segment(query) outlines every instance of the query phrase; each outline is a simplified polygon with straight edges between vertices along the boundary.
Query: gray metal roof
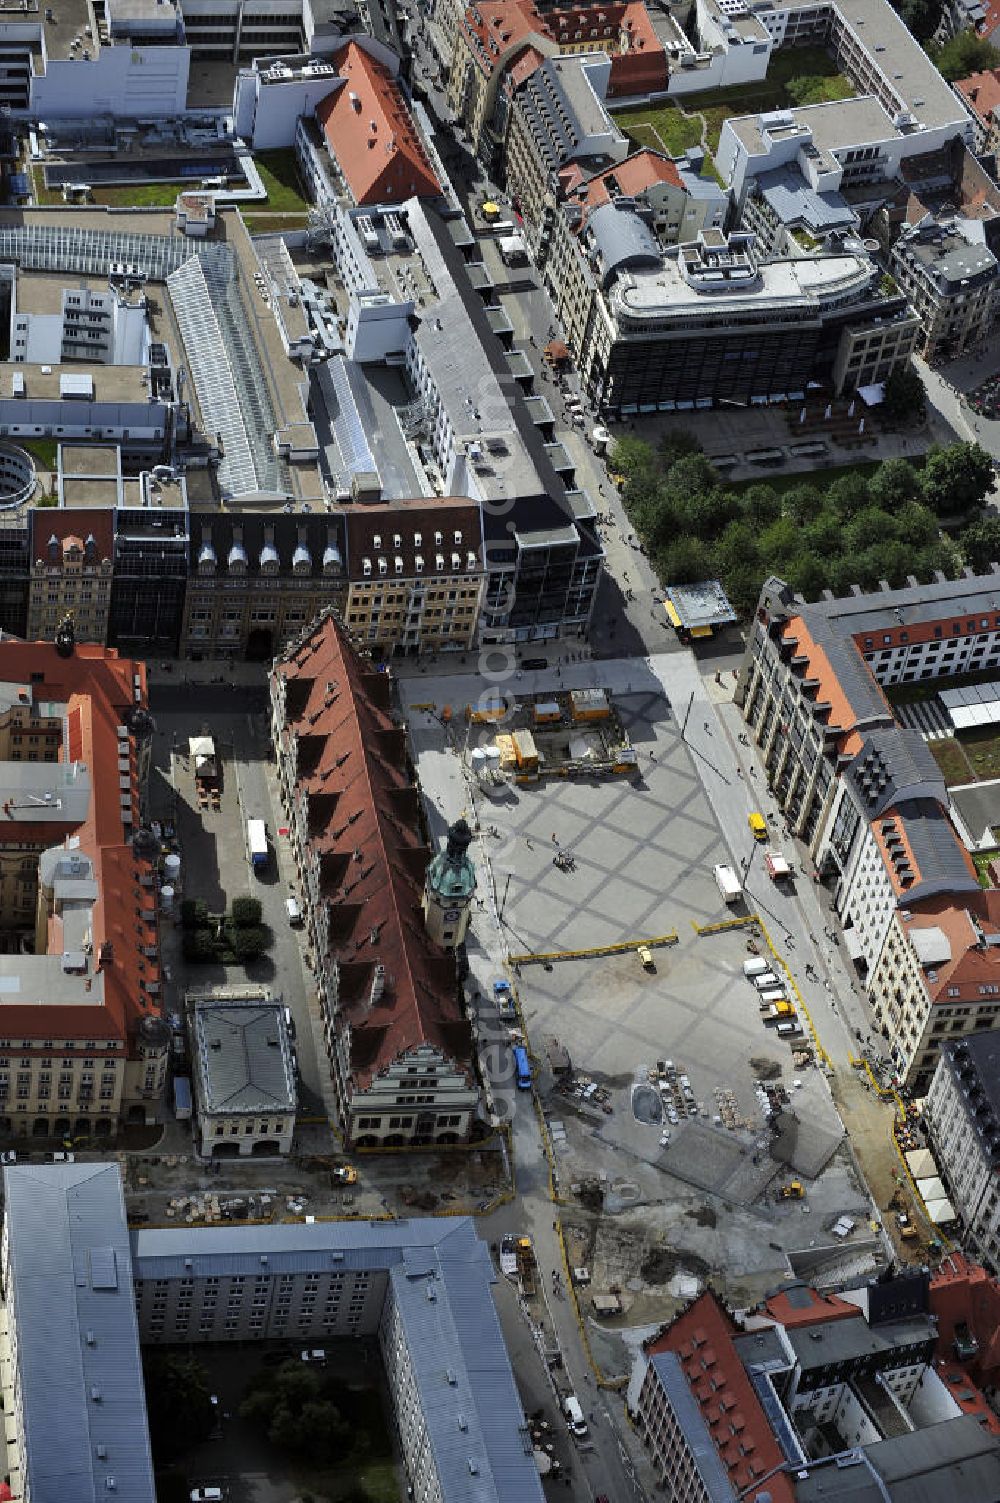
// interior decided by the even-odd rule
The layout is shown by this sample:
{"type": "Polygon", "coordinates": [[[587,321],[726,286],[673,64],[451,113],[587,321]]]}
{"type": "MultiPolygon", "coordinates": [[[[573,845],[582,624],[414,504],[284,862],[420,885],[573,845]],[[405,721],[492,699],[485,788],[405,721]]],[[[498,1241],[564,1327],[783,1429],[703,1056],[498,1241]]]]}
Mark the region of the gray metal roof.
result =
{"type": "Polygon", "coordinates": [[[677,1423],[691,1452],[701,1485],[708,1503],[735,1503],[736,1497],[725,1467],[719,1456],[700,1408],[689,1387],[679,1356],[673,1351],[652,1355],[650,1362],[671,1405],[677,1423]]]}
{"type": "Polygon", "coordinates": [[[804,1471],[794,1472],[797,1503],[887,1503],[953,1503],[956,1497],[987,1503],[1000,1499],[1000,1446],[974,1415],[963,1415],[864,1447],[857,1468],[820,1463],[804,1471]]]}
{"type": "Polygon", "coordinates": [[[946,791],[943,778],[922,736],[917,731],[893,725],[866,732],[860,748],[845,775],[854,789],[857,800],[869,819],[877,817],[884,810],[904,799],[934,797],[944,802],[946,791]]]}
{"type": "Polygon", "coordinates": [[[390,1272],[392,1291],[406,1335],[431,1449],[445,1499],[472,1503],[541,1503],[544,1497],[522,1408],[502,1336],[490,1288],[494,1276],[487,1247],[478,1240],[470,1222],[466,1232],[439,1245],[429,1268],[426,1256],[408,1258],[390,1272]]]}
{"type": "Polygon", "coordinates": [[[906,1363],[906,1349],[929,1343],[933,1348],[937,1335],[936,1321],[927,1314],[896,1321],[886,1321],[872,1326],[864,1317],[825,1322],[815,1326],[786,1328],[786,1335],[802,1373],[839,1363],[862,1362],[873,1356],[892,1351],[898,1354],[900,1367],[906,1363]]]}
{"type": "Polygon", "coordinates": [[[194,1228],[185,1227],[135,1230],[131,1238],[135,1275],[138,1279],[175,1277],[194,1272],[194,1276],[223,1276],[260,1268],[260,1257],[267,1255],[269,1268],[284,1271],[320,1271],[334,1266],[352,1269],[389,1268],[402,1260],[405,1251],[434,1247],[454,1236],[464,1236],[471,1223],[465,1218],[418,1218],[410,1220],[359,1221],[194,1228]]]}
{"type": "Polygon", "coordinates": [[[135,1278],[145,1280],[260,1273],[263,1257],[270,1273],[341,1270],[387,1270],[405,1332],[445,1503],[542,1503],[543,1495],[521,1406],[492,1297],[493,1271],[487,1246],[479,1240],[472,1218],[455,1218],[138,1230],[132,1233],[135,1278]]]}
{"type": "Polygon", "coordinates": [[[945,1041],[941,1047],[942,1067],[950,1073],[969,1122],[979,1139],[984,1155],[995,1165],[1000,1159],[1000,1030],[994,1029],[975,1033],[958,1040],[945,1041]]]}
{"type": "Polygon", "coordinates": [[[13,1302],[26,1460],[26,1489],[34,1503],[91,1503],[114,1497],[121,1503],[156,1503],[133,1293],[130,1248],[118,1167],[112,1163],[6,1167],[4,1178],[11,1275],[8,1297],[13,1302]]]}
{"type": "Polygon", "coordinates": [[[192,1008],[192,1030],[196,1065],[195,1078],[200,1110],[209,1114],[295,1112],[297,1099],[291,1050],[281,1004],[222,1001],[192,1008]]]}
{"type": "Polygon", "coordinates": [[[838,192],[830,191],[816,191],[797,168],[787,166],[757,176],[756,186],[782,225],[804,224],[812,233],[821,234],[840,228],[849,228],[858,224],[858,216],[838,192]]]}
{"type": "Polygon", "coordinates": [[[589,214],[585,232],[596,243],[602,262],[602,282],[605,287],[624,267],[635,265],[659,266],[663,259],[662,252],[652,230],[634,209],[622,209],[616,201],[600,205],[589,214]]]}
{"type": "Polygon", "coordinates": [[[944,807],[933,799],[921,799],[900,803],[895,810],[903,825],[903,830],[917,863],[918,879],[908,891],[907,901],[933,896],[938,893],[978,893],[981,889],[975,873],[969,870],[964,850],[944,807]]]}

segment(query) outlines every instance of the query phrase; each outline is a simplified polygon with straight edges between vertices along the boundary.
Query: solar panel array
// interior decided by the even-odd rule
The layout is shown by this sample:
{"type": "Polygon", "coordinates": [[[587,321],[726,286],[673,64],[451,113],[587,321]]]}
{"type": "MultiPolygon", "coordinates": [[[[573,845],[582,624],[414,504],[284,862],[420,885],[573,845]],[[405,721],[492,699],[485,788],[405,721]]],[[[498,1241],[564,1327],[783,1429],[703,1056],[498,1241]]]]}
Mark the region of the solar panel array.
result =
{"type": "Polygon", "coordinates": [[[336,409],[332,417],[332,424],[336,441],[348,473],[354,475],[376,471],[377,467],[373,456],[358,412],[345,363],[344,357],[336,355],[327,364],[336,399],[336,409]]]}
{"type": "Polygon", "coordinates": [[[939,691],[939,696],[956,730],[969,729],[1000,722],[1000,682],[996,680],[939,691]]]}
{"type": "MultiPolygon", "coordinates": [[[[0,261],[13,261],[28,270],[105,277],[114,263],[130,266],[149,280],[166,282],[188,262],[200,266],[216,318],[217,338],[216,349],[226,353],[239,409],[245,414],[244,433],[256,475],[248,490],[290,490],[287,465],[276,457],[270,440],[278,425],[236,275],[236,258],[231,247],[217,242],[195,243],[182,237],[64,225],[33,225],[0,229],[0,261]]],[[[192,360],[192,373],[204,416],[205,398],[192,360]]]]}
{"type": "Polygon", "coordinates": [[[204,274],[198,260],[192,257],[166,280],[201,407],[203,422],[208,433],[220,435],[224,447],[218,473],[223,489],[233,496],[258,490],[257,475],[230,363],[204,274]]]}

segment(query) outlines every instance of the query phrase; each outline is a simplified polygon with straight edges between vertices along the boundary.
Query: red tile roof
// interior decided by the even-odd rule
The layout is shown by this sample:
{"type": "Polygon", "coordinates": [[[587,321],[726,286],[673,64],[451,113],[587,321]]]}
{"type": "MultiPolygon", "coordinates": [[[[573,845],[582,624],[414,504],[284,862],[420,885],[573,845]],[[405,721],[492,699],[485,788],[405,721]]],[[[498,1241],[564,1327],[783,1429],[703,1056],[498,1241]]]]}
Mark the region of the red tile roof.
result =
{"type": "Polygon", "coordinates": [[[937,1319],[939,1336],[936,1354],[952,1365],[960,1365],[954,1350],[957,1328],[965,1327],[964,1335],[973,1337],[978,1347],[975,1356],[960,1363],[974,1382],[994,1388],[1000,1380],[1000,1281],[956,1250],[946,1256],[932,1276],[930,1287],[930,1310],[937,1319]]]}
{"type": "Polygon", "coordinates": [[[970,108],[984,124],[990,124],[993,110],[1000,106],[1000,70],[995,69],[976,73],[955,82],[953,86],[961,95],[970,108]]]}
{"type": "Polygon", "coordinates": [[[62,545],[75,538],[81,547],[89,536],[93,536],[96,545],[98,561],[113,558],[114,544],[114,512],[109,508],[70,508],[33,509],[31,513],[31,537],[32,559],[47,561],[47,549],[52,536],[62,545]]]}
{"type": "Polygon", "coordinates": [[[771,1318],[786,1328],[805,1327],[815,1324],[861,1317],[862,1313],[859,1307],[833,1294],[825,1295],[806,1285],[799,1285],[795,1303],[790,1299],[787,1290],[781,1290],[765,1300],[764,1307],[771,1318]]]}
{"type": "MultiPolygon", "coordinates": [[[[156,891],[139,885],[151,868],[128,845],[122,815],[119,763],[122,745],[128,749],[133,829],[140,826],[134,741],[121,742],[117,730],[138,706],[146,706],[145,664],[118,657],[116,650],[80,642],[70,657],[61,657],[52,643],[0,642],[0,682],[24,685],[35,700],[57,705],[66,718],[67,733],[60,761],[77,760],[85,764],[91,780],[91,798],[82,824],[13,822],[9,807],[0,804],[0,849],[8,834],[37,848],[51,848],[72,837],[92,862],[99,895],[93,909],[91,973],[83,985],[88,993],[99,971],[103,981],[103,1006],[99,1005],[100,987],[94,989],[94,1006],[19,1004],[5,997],[1,1005],[5,1029],[24,1038],[64,1036],[127,1039],[142,1016],[160,1016],[160,1001],[145,989],[160,979],[158,960],[143,956],[142,949],[158,947],[156,891]]],[[[50,950],[60,950],[60,919],[50,923],[50,950]]]]}
{"type": "Polygon", "coordinates": [[[420,799],[409,761],[405,728],[396,721],[390,709],[390,679],[361,658],[341,624],[331,615],[320,620],[302,647],[276,669],[286,683],[287,734],[298,735],[298,785],[307,794],[311,848],[319,857],[322,895],[329,905],[330,937],[339,971],[339,1003],[350,1026],[350,1069],[355,1088],[363,1090],[394,1060],[425,1043],[434,1044],[471,1079],[471,1031],[461,1009],[454,956],[434,944],[426,934],[421,907],[424,874],[431,856],[423,829],[420,799]],[[381,967],[385,987],[378,1001],[370,1005],[377,967],[381,967]]]}
{"type": "MultiPolygon", "coordinates": [[[[648,1356],[672,1350],[680,1359],[685,1377],[738,1497],[754,1498],[754,1485],[784,1463],[784,1456],[732,1341],[742,1332],[710,1289],[677,1317],[666,1331],[643,1347],[648,1356]]],[[[773,1503],[794,1503],[794,1485],[783,1471],[774,1473],[767,1485],[773,1503]]]]}
{"type": "Polygon", "coordinates": [[[467,9],[461,26],[473,44],[472,50],[480,70],[489,77],[498,65],[516,72],[516,83],[522,82],[543,58],[536,48],[533,66],[522,67],[516,49],[532,36],[543,37],[574,50],[589,42],[591,51],[605,51],[612,60],[607,96],[620,98],[667,88],[667,57],[642,0],[595,0],[551,10],[541,9],[535,0],[481,0],[467,9]],[[622,50],[621,37],[627,36],[627,46],[622,50]],[[519,60],[511,62],[512,48],[519,60]]]}
{"type": "Polygon", "coordinates": [[[437,197],[442,190],[423,143],[401,93],[389,70],[356,42],[351,42],[331,60],[345,82],[316,106],[315,115],[357,205],[401,202],[411,197],[437,197]]]}
{"type": "Polygon", "coordinates": [[[587,213],[616,197],[637,198],[658,184],[667,183],[683,191],[684,185],[675,161],[651,149],[643,149],[577,186],[569,174],[561,173],[559,178],[568,197],[575,185],[572,200],[585,206],[579,229],[585,224],[587,213]]]}
{"type": "Polygon", "coordinates": [[[619,23],[620,32],[628,38],[628,47],[612,56],[607,98],[621,98],[667,88],[668,76],[666,52],[654,28],[649,14],[642,0],[633,0],[624,6],[619,23]]]}

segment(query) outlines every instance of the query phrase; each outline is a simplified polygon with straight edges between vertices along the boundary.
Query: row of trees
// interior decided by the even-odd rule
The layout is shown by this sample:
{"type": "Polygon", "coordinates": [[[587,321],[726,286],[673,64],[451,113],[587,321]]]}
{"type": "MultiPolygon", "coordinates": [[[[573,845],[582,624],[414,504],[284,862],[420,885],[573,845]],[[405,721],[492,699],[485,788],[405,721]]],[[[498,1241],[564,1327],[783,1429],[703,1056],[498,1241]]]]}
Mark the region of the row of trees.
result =
{"type": "Polygon", "coordinates": [[[898,587],[912,574],[926,580],[938,569],[954,575],[965,559],[977,566],[1000,556],[1000,519],[974,519],[957,541],[941,533],[941,522],[975,513],[993,485],[992,460],[978,445],[963,443],[931,450],[922,469],[905,460],[889,460],[868,473],[848,472],[826,485],[813,484],[806,478],[783,492],[764,482],[740,488],[725,484],[688,434],[674,434],[657,448],[630,437],[617,442],[611,464],[623,477],[624,508],[664,583],[686,583],[720,577],[737,612],[751,614],[764,577],[775,572],[809,600],[828,588],[842,595],[855,583],[874,589],[882,579],[898,587]]]}

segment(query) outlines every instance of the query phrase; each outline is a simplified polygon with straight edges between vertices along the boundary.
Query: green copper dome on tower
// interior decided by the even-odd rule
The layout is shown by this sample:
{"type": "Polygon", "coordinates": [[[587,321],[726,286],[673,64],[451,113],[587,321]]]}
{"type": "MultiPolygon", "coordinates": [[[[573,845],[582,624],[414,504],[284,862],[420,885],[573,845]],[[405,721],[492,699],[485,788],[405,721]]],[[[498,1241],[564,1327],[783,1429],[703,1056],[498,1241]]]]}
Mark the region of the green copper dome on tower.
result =
{"type": "Polygon", "coordinates": [[[442,899],[459,900],[471,898],[476,886],[475,868],[468,854],[473,837],[467,821],[462,817],[449,827],[446,848],[433,858],[429,866],[426,880],[428,889],[442,899]]]}

